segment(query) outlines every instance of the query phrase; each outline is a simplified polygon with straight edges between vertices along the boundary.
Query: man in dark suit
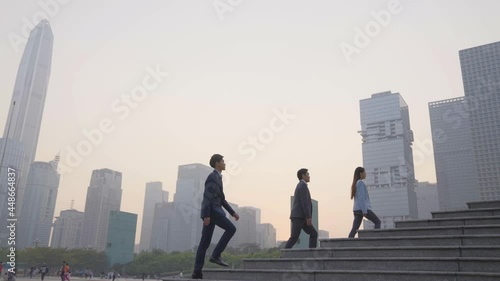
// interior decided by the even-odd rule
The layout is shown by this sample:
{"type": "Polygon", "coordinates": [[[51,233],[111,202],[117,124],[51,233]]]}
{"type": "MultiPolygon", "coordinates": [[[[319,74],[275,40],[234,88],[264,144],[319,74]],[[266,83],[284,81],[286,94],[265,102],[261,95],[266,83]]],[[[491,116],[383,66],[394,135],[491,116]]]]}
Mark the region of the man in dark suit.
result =
{"type": "Polygon", "coordinates": [[[291,236],[285,245],[285,249],[293,248],[298,239],[302,228],[309,236],[309,248],[316,248],[318,234],[312,223],[312,203],[310,193],[307,184],[310,180],[308,170],[303,168],[296,173],[299,180],[294,193],[294,198],[290,217],[291,221],[291,236]]]}
{"type": "Polygon", "coordinates": [[[229,266],[221,258],[221,254],[236,231],[236,228],[227,217],[222,207],[224,207],[237,222],[239,215],[235,212],[225,199],[223,189],[222,176],[221,172],[225,169],[225,163],[222,155],[214,154],[210,160],[210,166],[215,169],[207,178],[205,182],[205,187],[203,199],[201,207],[201,217],[204,223],[201,240],[196,255],[194,269],[192,276],[193,279],[202,279],[202,270],[204,263],[206,252],[210,244],[213,234],[216,225],[225,231],[210,257],[209,261],[222,266],[229,266]]]}

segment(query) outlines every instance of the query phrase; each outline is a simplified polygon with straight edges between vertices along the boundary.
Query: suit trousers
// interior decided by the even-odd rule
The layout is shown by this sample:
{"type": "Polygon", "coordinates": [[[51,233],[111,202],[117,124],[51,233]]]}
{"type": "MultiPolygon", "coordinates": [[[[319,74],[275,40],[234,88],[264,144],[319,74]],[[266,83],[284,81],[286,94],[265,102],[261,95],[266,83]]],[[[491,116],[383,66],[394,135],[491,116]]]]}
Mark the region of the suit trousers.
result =
{"type": "Polygon", "coordinates": [[[211,218],[211,223],[207,226],[203,225],[202,235],[200,243],[198,247],[195,260],[194,271],[197,272],[201,272],[204,264],[206,252],[210,245],[214,230],[216,225],[221,228],[225,230],[225,231],[217,245],[214,250],[212,254],[212,258],[219,258],[229,242],[232,237],[236,233],[236,228],[232,222],[226,217],[218,217],[216,218],[211,218]]]}
{"type": "Polygon", "coordinates": [[[317,242],[318,234],[316,230],[313,225],[307,225],[307,220],[304,218],[292,218],[291,221],[292,226],[291,227],[291,236],[287,242],[284,249],[288,249],[293,247],[299,238],[301,230],[304,230],[308,235],[309,233],[309,248],[316,248],[317,246],[317,242]]]}
{"type": "MultiPolygon", "coordinates": [[[[354,219],[353,223],[352,228],[348,236],[350,238],[354,238],[362,222],[363,218],[363,214],[361,210],[353,211],[354,215],[354,219]]],[[[367,219],[374,223],[374,228],[376,229],[380,229],[381,225],[381,221],[373,211],[368,209],[367,212],[367,219]]]]}

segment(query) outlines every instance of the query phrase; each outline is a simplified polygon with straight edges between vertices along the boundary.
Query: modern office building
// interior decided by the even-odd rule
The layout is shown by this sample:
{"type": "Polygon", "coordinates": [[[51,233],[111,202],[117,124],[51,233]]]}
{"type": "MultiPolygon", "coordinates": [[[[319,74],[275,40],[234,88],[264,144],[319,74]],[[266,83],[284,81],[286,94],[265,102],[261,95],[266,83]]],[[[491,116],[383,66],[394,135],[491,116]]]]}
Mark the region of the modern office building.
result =
{"type": "MultiPolygon", "coordinates": [[[[4,172],[4,166],[17,166],[16,197],[18,203],[17,207],[18,215],[21,210],[24,192],[30,166],[35,157],[45,101],[51,69],[53,38],[51,27],[47,20],[42,20],[30,33],[18,70],[11,101],[8,105],[9,111],[4,129],[3,140],[8,139],[7,146],[2,145],[0,159],[0,181],[0,220],[5,222],[9,212],[5,205],[7,188],[4,172]],[[20,166],[17,160],[21,157],[20,166]]],[[[6,246],[6,239],[9,235],[7,227],[0,227],[0,246],[6,246]]]]}
{"type": "Polygon", "coordinates": [[[121,187],[122,181],[122,173],[107,169],[93,170],[87,193],[84,214],[84,219],[80,247],[85,248],[92,248],[101,251],[106,250],[106,243],[109,220],[111,211],[120,211],[122,191],[121,187]]]}
{"type": "Polygon", "coordinates": [[[259,244],[261,249],[265,249],[272,248],[276,247],[276,230],[272,224],[268,223],[264,223],[258,225],[260,240],[259,244]]]}
{"type": "Polygon", "coordinates": [[[439,205],[439,209],[443,211],[451,210],[455,210],[467,208],[466,203],[467,202],[480,200],[478,185],[477,170],[475,161],[470,122],[470,114],[468,113],[466,101],[464,97],[459,97],[429,103],[429,108],[436,174],[439,205]]]}
{"type": "MultiPolygon", "coordinates": [[[[8,218],[12,218],[8,203],[8,190],[17,190],[18,184],[21,174],[23,155],[23,144],[19,141],[4,138],[0,138],[0,205],[0,221],[5,222],[4,227],[0,227],[0,247],[6,247],[8,246],[7,242],[9,237],[9,232],[6,223],[8,218]],[[12,184],[9,184],[9,177],[11,180],[12,184]]],[[[16,219],[20,214],[19,212],[14,212],[16,219]]]]}
{"type": "Polygon", "coordinates": [[[24,197],[24,207],[21,211],[18,223],[18,229],[16,239],[16,245],[19,250],[28,247],[48,247],[54,214],[60,180],[60,176],[57,172],[57,163],[60,161],[58,155],[55,160],[49,163],[45,162],[35,162],[31,164],[26,187],[26,193],[24,197]]]}
{"type": "Polygon", "coordinates": [[[83,223],[84,213],[73,209],[61,211],[59,217],[56,217],[55,219],[51,241],[50,246],[52,248],[64,248],[71,249],[78,248],[80,242],[83,223]]]}
{"type": "Polygon", "coordinates": [[[153,216],[153,221],[151,234],[150,247],[151,248],[147,250],[159,250],[167,252],[171,252],[173,248],[175,248],[172,244],[173,240],[169,234],[171,229],[175,227],[174,221],[175,213],[174,202],[164,202],[162,203],[156,203],[153,216]]]}
{"type": "MultiPolygon", "coordinates": [[[[410,125],[409,111],[408,106],[400,94],[388,92],[374,94],[369,98],[360,101],[361,126],[362,145],[363,163],[367,176],[365,181],[370,197],[373,210],[379,217],[382,222],[382,228],[394,228],[394,221],[401,220],[416,219],[418,215],[416,195],[414,190],[415,184],[415,179],[412,150],[413,134],[410,125]]],[[[372,228],[374,224],[365,220],[364,228],[372,228]]]]}
{"type": "Polygon", "coordinates": [[[134,256],[134,247],[136,230],[137,220],[137,214],[135,214],[119,211],[111,211],[109,217],[106,246],[105,251],[107,257],[110,265],[120,264],[124,265],[133,260],[134,256]]]}
{"type": "MultiPolygon", "coordinates": [[[[299,239],[293,248],[296,249],[302,249],[309,248],[309,235],[307,234],[303,231],[301,231],[299,238],[299,239]]],[[[313,199],[312,200],[312,205],[313,209],[312,218],[312,224],[318,232],[319,228],[319,216],[318,201],[313,199]]],[[[293,205],[294,196],[291,196],[291,204],[290,206],[292,209],[293,205]]],[[[291,228],[291,223],[290,225],[290,230],[291,228]]]]}
{"type": "Polygon", "coordinates": [[[500,41],[493,43],[479,46],[459,51],[460,62],[466,102],[468,111],[472,134],[472,139],[479,191],[481,200],[500,200],[500,194],[500,86],[500,41]]]}
{"type": "Polygon", "coordinates": [[[440,211],[438,196],[438,189],[437,184],[433,183],[425,182],[418,182],[415,190],[417,195],[418,211],[418,219],[431,219],[432,215],[431,212],[440,211]]]}
{"type": "Polygon", "coordinates": [[[15,140],[21,142],[24,149],[21,175],[19,183],[18,194],[17,199],[22,202],[28,172],[31,164],[35,158],[46,96],[50,77],[52,56],[53,40],[53,34],[49,22],[44,19],[31,31],[18,70],[15,84],[8,115],[3,137],[15,140]]]}
{"type": "Polygon", "coordinates": [[[175,218],[175,228],[172,228],[170,233],[172,241],[172,251],[184,251],[193,250],[199,243],[201,238],[202,226],[200,215],[201,215],[201,204],[203,197],[205,180],[214,169],[202,164],[189,164],[179,166],[176,188],[176,192],[174,196],[175,218]]]}
{"type": "Polygon", "coordinates": [[[260,214],[260,210],[256,208],[252,207],[239,207],[233,210],[238,213],[241,218],[237,221],[233,221],[237,229],[237,231],[231,240],[229,245],[233,247],[239,247],[251,245],[258,245],[260,241],[258,241],[257,226],[256,222],[257,220],[257,213],[260,214]]]}
{"type": "Polygon", "coordinates": [[[162,182],[150,182],[146,184],[146,189],[145,194],[143,211],[140,244],[140,251],[149,251],[151,246],[150,246],[153,224],[155,208],[156,203],[161,203],[168,202],[168,192],[163,190],[162,189],[162,182]]]}
{"type": "Polygon", "coordinates": [[[319,230],[318,233],[318,238],[322,239],[323,238],[330,238],[329,236],[329,232],[325,230],[319,230]]]}

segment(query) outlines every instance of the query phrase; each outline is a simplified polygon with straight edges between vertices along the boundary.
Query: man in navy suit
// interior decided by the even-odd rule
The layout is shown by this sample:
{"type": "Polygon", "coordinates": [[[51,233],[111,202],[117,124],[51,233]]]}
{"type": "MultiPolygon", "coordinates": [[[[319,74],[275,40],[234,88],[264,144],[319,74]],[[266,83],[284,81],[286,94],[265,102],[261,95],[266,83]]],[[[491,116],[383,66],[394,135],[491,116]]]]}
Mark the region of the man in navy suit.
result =
{"type": "Polygon", "coordinates": [[[209,261],[222,266],[229,266],[221,258],[221,254],[236,231],[236,228],[227,217],[222,207],[224,207],[237,222],[239,215],[235,212],[225,199],[223,189],[222,176],[221,172],[225,169],[225,163],[222,155],[214,154],[210,160],[210,166],[215,169],[207,178],[205,182],[205,187],[203,199],[201,207],[201,217],[203,220],[203,227],[201,240],[196,255],[194,269],[192,276],[193,279],[202,279],[202,270],[204,263],[206,252],[211,242],[214,230],[216,225],[225,231],[210,257],[209,261]]]}
{"type": "Polygon", "coordinates": [[[318,234],[312,223],[312,202],[309,190],[307,184],[310,180],[310,178],[308,170],[303,168],[296,173],[299,180],[294,193],[294,198],[290,217],[291,221],[291,236],[285,245],[285,249],[293,248],[298,239],[302,228],[309,236],[309,248],[316,248],[318,234]]]}

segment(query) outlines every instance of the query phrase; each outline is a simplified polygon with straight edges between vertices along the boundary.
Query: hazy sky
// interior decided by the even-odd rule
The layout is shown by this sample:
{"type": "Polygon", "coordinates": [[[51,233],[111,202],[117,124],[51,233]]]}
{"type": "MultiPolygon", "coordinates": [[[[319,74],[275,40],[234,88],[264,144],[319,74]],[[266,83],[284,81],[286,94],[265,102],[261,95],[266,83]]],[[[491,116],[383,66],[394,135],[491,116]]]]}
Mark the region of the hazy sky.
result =
{"type": "Polygon", "coordinates": [[[500,41],[500,2],[496,1],[290,1],[221,0],[213,1],[158,1],[6,0],[0,3],[0,126],[3,130],[24,45],[8,38],[20,38],[40,12],[47,14],[54,34],[52,70],[46,101],[36,160],[48,161],[61,151],[62,164],[72,169],[62,174],[56,209],[56,216],[74,200],[74,208],[83,211],[92,169],[109,168],[123,173],[122,210],[139,214],[136,241],[139,241],[145,184],[150,181],[162,181],[172,200],[175,189],[178,165],[194,163],[206,164],[213,153],[224,154],[226,162],[238,167],[225,173],[227,200],[242,206],[254,206],[262,209],[262,222],[272,223],[277,229],[277,238],[285,241],[289,236],[289,201],[297,182],[296,171],[303,167],[310,168],[312,197],[319,201],[320,228],[329,231],[331,237],[347,237],[352,221],[352,202],[349,198],[353,169],[362,164],[359,112],[359,100],[381,91],[400,92],[409,106],[411,125],[415,135],[414,150],[416,177],[419,181],[436,182],[427,102],[463,96],[458,50],[500,41]],[[102,132],[102,139],[95,141],[87,155],[82,156],[79,164],[67,157],[87,140],[83,132],[102,132]]]}

